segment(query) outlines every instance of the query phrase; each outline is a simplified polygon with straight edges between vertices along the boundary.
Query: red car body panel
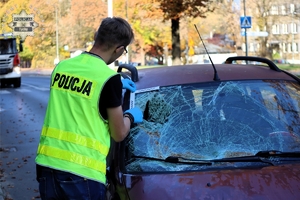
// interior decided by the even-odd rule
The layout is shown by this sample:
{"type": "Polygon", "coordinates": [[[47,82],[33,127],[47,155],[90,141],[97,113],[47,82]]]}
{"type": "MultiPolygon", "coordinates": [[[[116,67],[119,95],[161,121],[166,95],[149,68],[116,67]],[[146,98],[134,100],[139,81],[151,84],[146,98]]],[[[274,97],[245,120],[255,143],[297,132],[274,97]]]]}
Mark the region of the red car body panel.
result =
{"type": "Polygon", "coordinates": [[[296,200],[300,200],[300,164],[295,164],[291,165],[286,165],[272,166],[261,168],[242,169],[203,171],[172,174],[127,175],[123,174],[123,179],[128,191],[131,200],[173,200],[178,199],[182,200],[211,199],[268,199],[273,200],[277,199],[296,200]]]}
{"type": "MultiPolygon", "coordinates": [[[[137,89],[141,89],[159,86],[165,86],[172,85],[202,82],[212,82],[214,77],[214,70],[212,65],[208,64],[203,64],[199,65],[169,66],[163,67],[159,67],[142,69],[138,69],[139,81],[135,83],[137,84],[137,89]],[[168,69],[172,68],[172,70],[168,69]]],[[[266,80],[271,79],[276,80],[289,80],[296,81],[285,73],[272,70],[265,66],[251,66],[247,65],[227,64],[216,64],[215,66],[219,77],[221,81],[238,80],[266,80]]]]}
{"type": "MultiPolygon", "coordinates": [[[[201,200],[211,199],[215,200],[222,199],[245,200],[260,199],[277,200],[275,199],[296,200],[300,200],[300,165],[299,160],[290,164],[283,163],[275,163],[276,166],[258,167],[256,163],[245,168],[223,168],[213,169],[207,168],[203,170],[188,172],[137,173],[124,173],[119,169],[124,167],[123,159],[124,159],[122,144],[118,143],[114,149],[114,163],[112,167],[113,171],[114,183],[117,188],[117,193],[121,200],[201,200]]],[[[169,66],[138,69],[138,81],[135,83],[138,90],[154,87],[209,82],[214,82],[214,67],[210,64],[195,65],[169,66]]],[[[215,65],[220,81],[253,80],[276,80],[299,81],[281,71],[270,70],[268,66],[257,66],[234,64],[217,64],[215,65]]]]}

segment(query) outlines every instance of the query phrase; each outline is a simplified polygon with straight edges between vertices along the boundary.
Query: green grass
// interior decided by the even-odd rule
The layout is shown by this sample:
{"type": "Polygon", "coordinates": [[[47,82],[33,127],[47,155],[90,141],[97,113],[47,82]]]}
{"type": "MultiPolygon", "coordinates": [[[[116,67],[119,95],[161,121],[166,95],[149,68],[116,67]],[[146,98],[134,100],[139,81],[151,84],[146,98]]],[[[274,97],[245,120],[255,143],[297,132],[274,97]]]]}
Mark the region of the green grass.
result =
{"type": "Polygon", "coordinates": [[[292,70],[300,70],[300,64],[276,64],[280,69],[289,71],[292,70]]]}

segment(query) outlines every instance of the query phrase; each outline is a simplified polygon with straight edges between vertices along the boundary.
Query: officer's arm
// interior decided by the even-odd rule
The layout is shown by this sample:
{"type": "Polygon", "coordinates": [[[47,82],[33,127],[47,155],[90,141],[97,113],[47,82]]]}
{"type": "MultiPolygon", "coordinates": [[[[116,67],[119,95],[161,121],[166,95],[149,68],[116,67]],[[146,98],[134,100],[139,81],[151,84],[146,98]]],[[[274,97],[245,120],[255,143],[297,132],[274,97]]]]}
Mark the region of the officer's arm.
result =
{"type": "Polygon", "coordinates": [[[126,117],[123,116],[123,111],[121,106],[113,108],[107,108],[108,119],[111,137],[113,138],[115,142],[119,142],[123,141],[128,134],[130,129],[131,123],[130,118],[126,117]]]}

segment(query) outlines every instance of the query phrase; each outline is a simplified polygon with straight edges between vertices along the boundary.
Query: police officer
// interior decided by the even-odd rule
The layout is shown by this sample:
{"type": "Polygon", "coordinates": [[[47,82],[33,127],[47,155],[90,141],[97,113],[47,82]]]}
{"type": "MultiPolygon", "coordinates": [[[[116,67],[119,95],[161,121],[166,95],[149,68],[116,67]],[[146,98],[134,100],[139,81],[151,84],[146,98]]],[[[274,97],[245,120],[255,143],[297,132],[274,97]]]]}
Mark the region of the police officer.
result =
{"type": "Polygon", "coordinates": [[[51,87],[48,105],[42,129],[36,158],[37,170],[37,179],[39,183],[39,191],[42,199],[105,199],[106,191],[106,158],[108,154],[110,146],[110,138],[117,142],[122,141],[128,134],[132,123],[140,123],[143,119],[143,113],[137,108],[129,109],[123,113],[122,106],[122,89],[129,89],[132,93],[136,90],[135,85],[130,79],[121,79],[120,75],[107,66],[113,62],[124,53],[127,53],[126,47],[133,41],[134,37],[133,31],[127,21],[121,18],[115,17],[109,18],[103,20],[95,36],[95,42],[92,48],[89,52],[84,52],[78,56],[62,61],[54,68],[51,78],[51,87]]]}

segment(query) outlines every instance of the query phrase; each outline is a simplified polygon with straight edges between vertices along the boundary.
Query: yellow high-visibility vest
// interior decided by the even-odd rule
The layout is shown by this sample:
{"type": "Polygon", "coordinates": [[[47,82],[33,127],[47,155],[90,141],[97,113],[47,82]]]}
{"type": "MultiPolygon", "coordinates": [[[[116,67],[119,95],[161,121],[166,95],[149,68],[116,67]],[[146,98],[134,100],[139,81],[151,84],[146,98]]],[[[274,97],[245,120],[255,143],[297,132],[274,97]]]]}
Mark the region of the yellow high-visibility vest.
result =
{"type": "Polygon", "coordinates": [[[110,136],[108,122],[100,117],[99,105],[100,94],[106,81],[111,77],[118,73],[108,67],[105,62],[98,57],[87,53],[84,53],[73,58],[60,62],[52,72],[50,96],[37,152],[36,163],[40,165],[75,174],[83,177],[89,179],[104,183],[106,183],[106,157],[109,151],[110,145],[110,136]]]}

